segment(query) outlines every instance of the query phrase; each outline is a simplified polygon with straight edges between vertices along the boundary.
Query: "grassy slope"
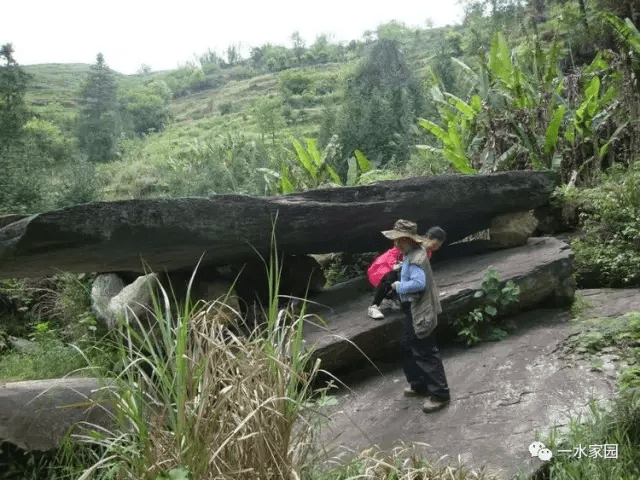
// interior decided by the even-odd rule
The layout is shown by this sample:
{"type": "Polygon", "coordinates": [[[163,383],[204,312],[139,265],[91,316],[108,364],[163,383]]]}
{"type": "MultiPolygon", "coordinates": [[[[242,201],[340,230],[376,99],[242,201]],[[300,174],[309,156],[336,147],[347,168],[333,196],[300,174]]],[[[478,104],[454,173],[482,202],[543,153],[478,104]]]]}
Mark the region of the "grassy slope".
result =
{"type": "MultiPolygon", "coordinates": [[[[279,87],[279,72],[261,74],[248,79],[235,80],[225,78],[228,72],[223,70],[220,74],[223,78],[223,86],[203,91],[173,100],[170,109],[172,120],[172,135],[193,137],[193,127],[206,130],[210,133],[223,133],[229,129],[257,135],[259,131],[257,122],[250,112],[255,101],[267,97],[282,97],[279,87]],[[232,113],[222,116],[218,107],[228,103],[232,105],[232,113]]],[[[26,96],[26,102],[32,110],[64,128],[64,124],[72,121],[80,108],[79,99],[83,84],[89,72],[90,65],[82,64],[43,64],[24,67],[26,71],[34,76],[26,96]]],[[[313,104],[305,107],[305,120],[295,126],[305,135],[313,135],[318,132],[323,102],[335,102],[335,96],[325,96],[312,99],[313,104]]],[[[322,71],[329,75],[338,74],[345,68],[345,64],[330,64],[320,67],[310,67],[303,70],[317,72],[322,71]]],[[[118,75],[118,81],[121,87],[134,83],[140,78],[136,75],[126,76],[118,75]]]]}

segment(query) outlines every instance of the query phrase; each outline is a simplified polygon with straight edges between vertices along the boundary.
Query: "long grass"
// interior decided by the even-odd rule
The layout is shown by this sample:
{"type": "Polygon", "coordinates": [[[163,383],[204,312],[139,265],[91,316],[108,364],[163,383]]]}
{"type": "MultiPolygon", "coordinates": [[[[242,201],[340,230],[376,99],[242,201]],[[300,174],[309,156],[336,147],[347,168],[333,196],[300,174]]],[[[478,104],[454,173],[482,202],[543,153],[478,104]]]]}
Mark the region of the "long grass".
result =
{"type": "MultiPolygon", "coordinates": [[[[147,326],[133,315],[121,323],[116,341],[123,370],[113,381],[104,382],[111,399],[113,424],[110,428],[85,424],[85,432],[74,435],[72,439],[83,447],[74,453],[90,460],[90,466],[79,476],[80,480],[92,478],[157,479],[170,472],[186,471],[195,479],[277,479],[298,478],[299,465],[305,458],[307,429],[297,423],[303,410],[311,405],[312,382],[319,365],[307,365],[311,352],[304,348],[302,337],[304,310],[296,317],[277,310],[277,290],[279,275],[276,258],[271,261],[269,272],[271,301],[266,312],[266,322],[246,336],[235,333],[229,326],[230,307],[221,300],[208,303],[187,304],[173,314],[170,293],[161,287],[154,309],[154,326],[147,326]]],[[[241,321],[240,312],[234,312],[237,322],[241,321]]]]}
{"type": "Polygon", "coordinates": [[[553,458],[539,473],[537,478],[541,480],[605,479],[626,480],[640,479],[640,397],[640,389],[636,388],[621,392],[609,407],[591,401],[588,417],[572,419],[568,426],[568,432],[562,436],[553,431],[543,442],[553,453],[553,458]]]}

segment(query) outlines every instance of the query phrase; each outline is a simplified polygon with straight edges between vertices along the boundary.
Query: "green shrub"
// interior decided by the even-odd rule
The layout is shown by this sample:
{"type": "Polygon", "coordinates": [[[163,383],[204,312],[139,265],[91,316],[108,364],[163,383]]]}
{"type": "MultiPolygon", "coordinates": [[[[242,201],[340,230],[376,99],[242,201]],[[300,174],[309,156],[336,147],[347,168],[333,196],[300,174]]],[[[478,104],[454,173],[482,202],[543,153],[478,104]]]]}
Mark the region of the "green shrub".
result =
{"type": "Polygon", "coordinates": [[[571,242],[576,269],[579,276],[590,272],[601,281],[602,285],[615,287],[635,285],[640,283],[640,222],[640,163],[635,163],[627,168],[615,164],[604,177],[601,184],[596,187],[583,189],[565,188],[561,195],[569,204],[577,207],[580,212],[580,225],[585,235],[579,237],[571,242]]]}
{"type": "Polygon", "coordinates": [[[162,78],[171,90],[175,98],[189,94],[189,87],[203,80],[204,74],[201,69],[197,68],[194,66],[184,66],[174,70],[172,70],[166,73],[162,78]]]}
{"type": "Polygon", "coordinates": [[[72,205],[76,205],[100,200],[101,185],[96,175],[96,170],[95,165],[80,158],[77,162],[66,164],[60,171],[60,185],[54,193],[54,205],[58,208],[72,205]]]}
{"type": "Polygon", "coordinates": [[[232,113],[233,109],[233,104],[230,102],[226,103],[223,103],[218,106],[218,109],[220,113],[220,115],[226,115],[232,113]]]}
{"type": "Polygon", "coordinates": [[[280,90],[285,97],[289,95],[301,95],[308,91],[311,92],[313,88],[314,81],[313,77],[309,72],[302,70],[291,71],[291,70],[280,72],[279,79],[279,86],[280,90]]]}
{"type": "Polygon", "coordinates": [[[485,273],[481,285],[481,289],[474,294],[474,298],[481,299],[482,305],[476,308],[467,314],[456,318],[453,323],[458,330],[458,336],[463,337],[468,345],[476,344],[486,339],[493,340],[503,340],[508,332],[492,325],[492,321],[510,304],[518,300],[520,289],[512,280],[507,281],[503,288],[499,279],[499,273],[493,267],[489,267],[485,273]]]}

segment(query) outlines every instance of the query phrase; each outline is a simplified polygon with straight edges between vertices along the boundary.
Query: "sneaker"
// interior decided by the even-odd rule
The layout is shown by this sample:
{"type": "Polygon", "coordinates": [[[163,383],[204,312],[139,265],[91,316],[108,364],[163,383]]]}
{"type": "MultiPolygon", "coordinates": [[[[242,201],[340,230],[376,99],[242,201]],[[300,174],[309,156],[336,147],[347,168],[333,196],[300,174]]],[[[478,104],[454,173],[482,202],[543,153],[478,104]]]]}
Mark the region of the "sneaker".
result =
{"type": "Polygon", "coordinates": [[[380,319],[384,318],[384,314],[382,313],[377,305],[372,305],[368,308],[367,312],[368,316],[374,319],[380,319]]]}
{"type": "Polygon", "coordinates": [[[431,397],[427,399],[423,405],[423,412],[428,413],[434,412],[439,410],[449,405],[450,401],[449,399],[440,399],[436,397],[431,397]]]}

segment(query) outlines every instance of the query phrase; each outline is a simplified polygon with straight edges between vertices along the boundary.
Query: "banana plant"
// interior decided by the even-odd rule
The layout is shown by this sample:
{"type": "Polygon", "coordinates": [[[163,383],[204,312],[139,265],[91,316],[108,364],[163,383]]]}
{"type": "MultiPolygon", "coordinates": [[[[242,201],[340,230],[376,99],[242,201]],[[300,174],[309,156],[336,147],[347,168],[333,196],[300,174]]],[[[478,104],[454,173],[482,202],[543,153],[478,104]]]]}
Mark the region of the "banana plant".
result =
{"type": "Polygon", "coordinates": [[[470,138],[472,131],[473,122],[482,109],[482,99],[477,95],[472,96],[469,104],[449,93],[442,91],[435,86],[431,88],[431,96],[438,105],[438,110],[446,125],[446,129],[428,119],[419,119],[419,125],[438,139],[443,147],[438,148],[427,145],[418,145],[418,149],[423,149],[438,155],[442,155],[451,162],[454,167],[462,173],[472,174],[477,172],[471,165],[468,154],[469,146],[474,143],[470,138]]]}
{"type": "Polygon", "coordinates": [[[306,138],[306,149],[296,138],[292,137],[291,142],[294,148],[290,155],[300,167],[301,176],[292,175],[286,162],[282,162],[280,172],[267,168],[257,169],[263,174],[268,187],[273,193],[285,194],[308,189],[312,189],[324,184],[331,184],[342,187],[342,182],[338,174],[328,161],[332,145],[327,146],[322,153],[318,150],[316,141],[312,138],[306,138]]]}
{"type": "Polygon", "coordinates": [[[288,170],[286,164],[283,162],[281,166],[281,173],[269,168],[258,168],[257,171],[263,173],[265,182],[266,183],[265,194],[285,194],[292,193],[296,191],[290,178],[289,177],[288,170]]]}
{"type": "Polygon", "coordinates": [[[488,65],[489,70],[500,83],[511,101],[512,105],[521,109],[534,107],[535,103],[535,93],[534,88],[520,68],[511,59],[512,55],[502,32],[498,31],[495,35],[492,43],[488,65]]]}
{"type": "Polygon", "coordinates": [[[354,156],[348,159],[347,185],[352,186],[357,184],[359,176],[370,171],[374,170],[374,168],[370,161],[367,158],[364,153],[359,150],[354,150],[354,156]]]}
{"type": "Polygon", "coordinates": [[[608,22],[625,41],[628,46],[638,55],[640,55],[640,33],[631,20],[632,19],[627,18],[623,21],[615,15],[606,12],[602,14],[603,18],[608,22]]]}
{"type": "Polygon", "coordinates": [[[565,133],[565,137],[574,148],[580,143],[592,143],[594,148],[594,155],[596,159],[601,160],[607,152],[609,147],[613,141],[627,124],[622,124],[606,142],[603,146],[599,146],[597,130],[600,125],[607,121],[611,114],[611,110],[606,108],[618,94],[616,88],[612,85],[601,97],[600,92],[601,81],[598,76],[594,75],[584,91],[584,96],[583,100],[576,110],[572,117],[565,133]]]}
{"type": "Polygon", "coordinates": [[[292,136],[291,141],[296,153],[295,158],[308,176],[307,180],[310,180],[311,188],[315,188],[326,181],[330,178],[334,184],[341,186],[342,182],[339,176],[332,166],[328,163],[327,158],[328,149],[326,149],[321,156],[314,138],[306,138],[307,150],[292,136]]]}

